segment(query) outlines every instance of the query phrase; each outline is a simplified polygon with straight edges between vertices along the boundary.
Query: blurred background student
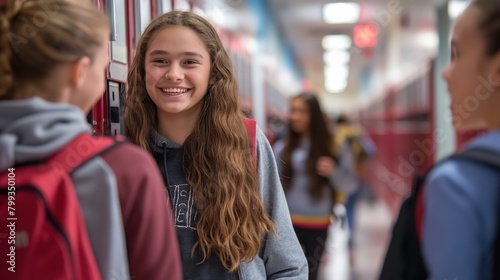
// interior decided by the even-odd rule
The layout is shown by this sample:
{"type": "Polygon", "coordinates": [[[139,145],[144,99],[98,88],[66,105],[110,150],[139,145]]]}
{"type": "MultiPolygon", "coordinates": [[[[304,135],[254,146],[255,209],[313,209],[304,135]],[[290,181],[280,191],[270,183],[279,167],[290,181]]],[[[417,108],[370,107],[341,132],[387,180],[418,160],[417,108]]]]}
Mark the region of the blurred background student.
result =
{"type": "Polygon", "coordinates": [[[353,237],[355,229],[356,206],[359,198],[364,191],[369,191],[365,178],[365,170],[371,159],[373,159],[376,153],[376,147],[372,140],[366,133],[361,125],[350,119],[347,114],[342,113],[335,119],[335,123],[333,128],[334,132],[334,150],[337,151],[342,148],[349,151],[353,161],[354,173],[356,181],[351,188],[344,188],[340,191],[338,196],[340,202],[344,203],[346,211],[347,224],[349,229],[349,241],[348,243],[351,265],[354,260],[354,239],[353,237]]]}
{"type": "Polygon", "coordinates": [[[321,257],[324,251],[336,190],[353,188],[356,182],[354,172],[354,163],[349,150],[345,148],[340,148],[335,156],[333,149],[334,139],[328,127],[326,118],[322,111],[318,100],[313,93],[301,93],[290,99],[290,106],[288,130],[283,138],[277,141],[274,146],[274,150],[288,204],[293,226],[307,258],[309,267],[309,280],[316,280],[321,257]]]}

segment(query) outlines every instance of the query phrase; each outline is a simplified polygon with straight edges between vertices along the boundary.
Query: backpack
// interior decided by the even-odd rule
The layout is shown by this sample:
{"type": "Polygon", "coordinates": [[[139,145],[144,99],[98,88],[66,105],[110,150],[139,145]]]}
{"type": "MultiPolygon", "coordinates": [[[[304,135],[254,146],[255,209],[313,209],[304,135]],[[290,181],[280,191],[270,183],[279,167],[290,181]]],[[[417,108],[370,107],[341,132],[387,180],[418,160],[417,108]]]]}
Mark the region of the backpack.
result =
{"type": "Polygon", "coordinates": [[[256,164],[256,121],[252,119],[246,118],[244,118],[244,123],[250,142],[250,147],[254,161],[254,164],[256,164]]]}
{"type": "Polygon", "coordinates": [[[14,167],[0,173],[0,225],[4,234],[0,238],[0,262],[3,266],[0,270],[0,279],[18,279],[22,280],[33,279],[47,280],[58,279],[87,280],[102,279],[88,237],[85,223],[71,178],[71,173],[93,158],[124,142],[109,138],[94,138],[90,135],[85,133],[78,136],[62,149],[45,161],[37,164],[33,163],[14,167]]]}
{"type": "MultiPolygon", "coordinates": [[[[428,272],[424,263],[420,244],[424,206],[423,196],[425,189],[425,179],[426,175],[415,177],[412,192],[409,197],[405,199],[400,208],[399,215],[393,229],[392,235],[380,275],[380,280],[420,280],[428,278],[428,272]]],[[[439,163],[453,159],[466,160],[471,161],[500,170],[500,155],[497,155],[486,149],[474,148],[451,156],[439,163]]],[[[496,235],[493,268],[493,279],[500,279],[500,229],[496,235]]],[[[500,212],[498,216],[500,219],[500,212]]]]}

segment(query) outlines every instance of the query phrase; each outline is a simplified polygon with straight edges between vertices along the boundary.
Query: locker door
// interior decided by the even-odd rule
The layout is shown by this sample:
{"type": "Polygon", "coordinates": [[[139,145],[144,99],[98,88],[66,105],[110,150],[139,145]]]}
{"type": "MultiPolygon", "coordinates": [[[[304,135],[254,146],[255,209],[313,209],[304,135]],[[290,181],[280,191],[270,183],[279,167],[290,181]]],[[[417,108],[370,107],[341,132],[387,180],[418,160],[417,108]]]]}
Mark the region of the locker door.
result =
{"type": "Polygon", "coordinates": [[[106,92],[104,92],[102,98],[96,103],[88,117],[89,122],[92,126],[94,135],[114,135],[123,133],[121,118],[122,114],[123,102],[120,97],[125,87],[127,71],[127,65],[132,57],[135,43],[134,36],[134,0],[95,0],[96,5],[105,11],[110,20],[111,32],[109,47],[110,61],[109,66],[105,74],[107,78],[106,92]]]}
{"type": "Polygon", "coordinates": [[[153,8],[150,1],[137,1],[135,2],[134,11],[135,23],[134,38],[135,36],[134,44],[138,44],[137,43],[141,35],[151,20],[152,8],[153,8]]]}
{"type": "MultiPolygon", "coordinates": [[[[107,103],[106,92],[104,92],[101,98],[93,107],[87,116],[87,121],[92,127],[92,131],[94,135],[102,135],[107,134],[107,103]]],[[[110,12],[105,5],[104,0],[93,0],[94,4],[101,10],[105,10],[109,16],[110,12]]],[[[103,75],[107,75],[105,72],[103,75]]]]}
{"type": "Polygon", "coordinates": [[[158,15],[169,12],[169,11],[173,10],[174,1],[172,0],[157,0],[158,4],[158,15]]]}

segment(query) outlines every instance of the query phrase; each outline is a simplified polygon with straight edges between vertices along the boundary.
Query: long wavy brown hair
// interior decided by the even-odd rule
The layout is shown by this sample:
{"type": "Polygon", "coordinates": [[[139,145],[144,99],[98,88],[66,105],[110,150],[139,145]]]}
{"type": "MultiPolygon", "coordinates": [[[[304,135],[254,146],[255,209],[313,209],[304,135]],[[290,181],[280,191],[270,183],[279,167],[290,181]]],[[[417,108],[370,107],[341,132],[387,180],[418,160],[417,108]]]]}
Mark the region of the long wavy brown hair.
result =
{"type": "MultiPolygon", "coordinates": [[[[311,144],[306,164],[307,166],[307,172],[310,179],[309,192],[313,198],[320,198],[324,193],[324,188],[329,182],[328,178],[318,175],[316,169],[316,164],[319,157],[326,156],[334,158],[333,151],[333,137],[328,127],[326,117],[322,111],[318,100],[314,93],[301,93],[291,98],[291,101],[298,99],[303,100],[309,109],[310,121],[308,130],[311,144]]],[[[284,163],[283,169],[282,180],[284,190],[287,191],[290,189],[294,174],[291,162],[292,152],[300,145],[301,135],[294,131],[289,124],[288,129],[288,134],[285,140],[285,145],[282,155],[282,159],[284,163]]]]}
{"type": "Polygon", "coordinates": [[[148,95],[145,84],[145,56],[151,40],[159,31],[170,26],[185,26],[196,32],[205,45],[211,60],[211,70],[209,84],[206,94],[202,101],[202,109],[194,130],[184,143],[184,168],[188,182],[191,187],[198,213],[197,218],[197,228],[198,240],[192,248],[192,257],[197,247],[201,249],[204,262],[209,254],[216,254],[226,269],[231,272],[236,270],[241,262],[253,259],[258,253],[261,246],[263,235],[275,229],[275,225],[266,214],[259,196],[257,172],[249,146],[250,145],[239,104],[238,90],[230,59],[216,31],[207,20],[191,12],[173,11],[162,15],[151,22],[138,42],[136,53],[129,71],[124,120],[126,134],[130,140],[145,149],[150,150],[148,139],[151,127],[157,128],[157,108],[148,95]]]}

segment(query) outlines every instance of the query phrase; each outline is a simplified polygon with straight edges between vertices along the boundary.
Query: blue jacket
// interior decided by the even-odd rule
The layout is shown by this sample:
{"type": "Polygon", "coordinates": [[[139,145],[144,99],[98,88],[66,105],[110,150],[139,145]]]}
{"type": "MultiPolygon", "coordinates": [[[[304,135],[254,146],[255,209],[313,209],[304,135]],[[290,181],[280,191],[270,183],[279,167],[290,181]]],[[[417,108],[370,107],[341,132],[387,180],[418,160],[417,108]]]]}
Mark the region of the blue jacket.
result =
{"type": "MultiPolygon", "coordinates": [[[[486,279],[492,279],[493,250],[497,229],[497,216],[500,199],[500,173],[492,168],[486,167],[473,162],[451,160],[439,165],[430,173],[425,190],[425,206],[423,230],[423,256],[431,279],[439,280],[486,279]]],[[[486,148],[500,154],[500,132],[496,131],[473,140],[465,149],[476,147],[486,148]]]]}

